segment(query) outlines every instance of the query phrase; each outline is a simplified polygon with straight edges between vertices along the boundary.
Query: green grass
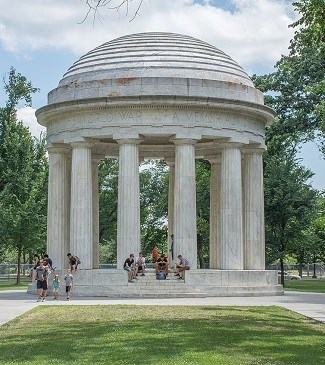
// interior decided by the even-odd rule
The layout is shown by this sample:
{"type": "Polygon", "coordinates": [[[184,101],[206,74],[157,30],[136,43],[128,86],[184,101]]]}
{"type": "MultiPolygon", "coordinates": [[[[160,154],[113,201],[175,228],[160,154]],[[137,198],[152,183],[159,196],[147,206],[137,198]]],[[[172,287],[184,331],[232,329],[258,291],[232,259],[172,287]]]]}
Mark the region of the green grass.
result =
{"type": "Polygon", "coordinates": [[[29,278],[27,278],[23,277],[22,279],[21,277],[21,281],[20,285],[17,285],[16,282],[16,278],[0,278],[0,291],[3,290],[8,290],[23,289],[27,289],[29,282],[30,284],[29,278]]]}
{"type": "Polygon", "coordinates": [[[190,364],[251,365],[312,365],[324,363],[325,359],[324,344],[325,326],[320,323],[280,307],[229,307],[187,306],[183,307],[167,306],[141,306],[105,305],[87,306],[75,305],[45,306],[41,305],[22,316],[2,326],[0,332],[0,364],[10,365],[21,364],[59,364],[80,365],[95,364],[178,365],[190,364]]]}
{"type": "Polygon", "coordinates": [[[286,280],[284,289],[289,291],[293,291],[312,292],[325,293],[325,278],[311,279],[313,278],[305,278],[305,277],[301,280],[286,280]]]}

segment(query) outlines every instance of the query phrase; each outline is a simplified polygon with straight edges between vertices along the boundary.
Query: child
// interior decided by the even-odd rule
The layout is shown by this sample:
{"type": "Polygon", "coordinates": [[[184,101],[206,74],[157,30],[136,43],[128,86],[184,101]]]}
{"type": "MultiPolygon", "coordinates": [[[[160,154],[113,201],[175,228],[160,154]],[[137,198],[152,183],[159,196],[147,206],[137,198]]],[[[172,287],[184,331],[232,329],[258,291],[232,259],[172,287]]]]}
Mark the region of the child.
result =
{"type": "Polygon", "coordinates": [[[66,287],[66,291],[67,299],[68,301],[70,298],[71,287],[73,287],[73,276],[70,269],[68,269],[68,271],[64,278],[66,287]]]}
{"type": "Polygon", "coordinates": [[[60,282],[58,274],[56,274],[54,278],[52,283],[53,289],[53,300],[57,300],[59,295],[59,286],[60,282]]]}

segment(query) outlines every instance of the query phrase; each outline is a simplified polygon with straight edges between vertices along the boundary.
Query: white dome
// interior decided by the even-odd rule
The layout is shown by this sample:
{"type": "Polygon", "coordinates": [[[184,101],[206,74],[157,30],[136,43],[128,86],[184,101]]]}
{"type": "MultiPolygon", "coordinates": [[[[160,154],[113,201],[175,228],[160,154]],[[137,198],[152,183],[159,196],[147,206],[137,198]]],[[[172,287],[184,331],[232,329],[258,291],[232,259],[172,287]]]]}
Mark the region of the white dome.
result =
{"type": "Polygon", "coordinates": [[[207,43],[189,36],[170,33],[143,33],[127,35],[108,42],[94,49],[83,56],[70,67],[59,84],[60,86],[87,81],[127,78],[154,77],[164,78],[168,77],[213,80],[234,83],[254,87],[249,77],[235,61],[219,49],[207,43]]]}

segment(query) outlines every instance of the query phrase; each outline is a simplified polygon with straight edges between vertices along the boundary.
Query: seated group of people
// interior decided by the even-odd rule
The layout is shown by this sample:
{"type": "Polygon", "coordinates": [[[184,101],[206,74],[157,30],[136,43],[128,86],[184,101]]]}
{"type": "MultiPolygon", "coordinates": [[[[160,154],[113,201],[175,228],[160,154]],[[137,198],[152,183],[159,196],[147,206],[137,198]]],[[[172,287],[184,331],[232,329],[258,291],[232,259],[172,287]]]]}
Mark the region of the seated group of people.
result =
{"type": "Polygon", "coordinates": [[[133,280],[138,278],[137,277],[138,273],[141,272],[141,276],[145,276],[145,268],[146,266],[145,261],[145,257],[143,256],[141,252],[140,252],[137,258],[135,258],[134,254],[130,254],[129,258],[126,259],[123,266],[124,270],[128,272],[128,280],[129,282],[133,282],[133,280]]]}
{"type": "MultiPolygon", "coordinates": [[[[145,262],[145,258],[140,251],[138,258],[135,258],[134,254],[132,254],[126,259],[123,266],[124,270],[128,272],[128,281],[132,282],[136,279],[139,272],[142,272],[141,276],[145,276],[145,269],[146,265],[145,262]]],[[[153,264],[156,271],[156,274],[161,271],[165,273],[167,279],[169,276],[169,263],[168,258],[165,254],[161,254],[153,264]]],[[[190,269],[189,261],[181,256],[183,255],[177,255],[178,262],[175,266],[176,271],[175,276],[179,276],[179,279],[184,280],[184,275],[185,271],[190,269]]]]}
{"type": "MultiPolygon", "coordinates": [[[[179,255],[177,256],[178,262],[175,266],[175,276],[179,276],[179,279],[184,279],[184,274],[185,270],[189,270],[190,268],[189,261],[186,259],[181,256],[183,255],[179,255]]],[[[168,258],[165,254],[161,254],[159,258],[157,260],[155,264],[156,274],[157,272],[162,271],[166,274],[166,278],[168,278],[169,270],[169,263],[168,258]]]]}

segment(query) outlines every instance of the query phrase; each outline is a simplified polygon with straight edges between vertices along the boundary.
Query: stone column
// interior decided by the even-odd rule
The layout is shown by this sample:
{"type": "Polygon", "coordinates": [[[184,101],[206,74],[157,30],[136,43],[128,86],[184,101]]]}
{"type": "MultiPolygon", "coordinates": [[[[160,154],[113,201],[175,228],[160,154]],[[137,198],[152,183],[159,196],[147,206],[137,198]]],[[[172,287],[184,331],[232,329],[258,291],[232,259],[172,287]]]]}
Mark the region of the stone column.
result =
{"type": "Polygon", "coordinates": [[[174,205],[174,244],[176,258],[179,253],[190,261],[191,269],[197,269],[197,238],[196,215],[196,191],[195,168],[195,146],[196,140],[190,139],[174,139],[173,141],[175,145],[175,170],[174,205]]]}
{"type": "Polygon", "coordinates": [[[230,143],[222,146],[221,178],[220,197],[220,238],[221,260],[221,269],[228,270],[243,270],[243,239],[242,216],[242,190],[241,167],[241,153],[239,144],[230,143]]]}
{"type": "Polygon", "coordinates": [[[47,226],[47,252],[53,261],[53,265],[58,269],[64,271],[68,266],[67,254],[69,250],[69,240],[70,228],[69,224],[70,216],[70,195],[71,173],[71,162],[70,149],[66,148],[48,147],[49,161],[48,201],[47,226]]]}
{"type": "Polygon", "coordinates": [[[174,244],[174,227],[174,195],[175,173],[175,161],[173,160],[166,160],[167,163],[169,167],[169,177],[168,200],[168,258],[170,265],[171,268],[173,268],[176,261],[177,253],[176,255],[174,244]]]}
{"type": "Polygon", "coordinates": [[[129,255],[131,253],[138,254],[140,250],[140,200],[139,177],[139,147],[140,139],[136,138],[131,138],[129,139],[119,139],[119,167],[118,190],[117,234],[117,268],[122,269],[124,261],[129,255]]]}
{"type": "Polygon", "coordinates": [[[70,247],[71,253],[77,255],[80,259],[82,263],[80,268],[85,269],[92,269],[93,265],[93,221],[92,198],[92,173],[91,150],[92,144],[85,142],[76,142],[71,144],[72,148],[72,163],[71,186],[71,207],[70,230],[70,247]]]}
{"type": "Polygon", "coordinates": [[[214,158],[210,158],[208,159],[211,164],[210,191],[210,255],[210,269],[220,269],[220,240],[219,236],[220,228],[220,196],[221,174],[221,156],[217,156],[214,158]]]}
{"type": "Polygon", "coordinates": [[[262,149],[244,150],[243,171],[243,204],[244,236],[244,253],[245,260],[244,265],[245,269],[252,270],[265,270],[265,240],[264,217],[264,204],[263,181],[263,172],[262,149]]]}
{"type": "Polygon", "coordinates": [[[92,159],[92,188],[93,222],[93,268],[95,269],[99,268],[99,197],[98,174],[98,165],[101,160],[97,157],[92,159]]]}

